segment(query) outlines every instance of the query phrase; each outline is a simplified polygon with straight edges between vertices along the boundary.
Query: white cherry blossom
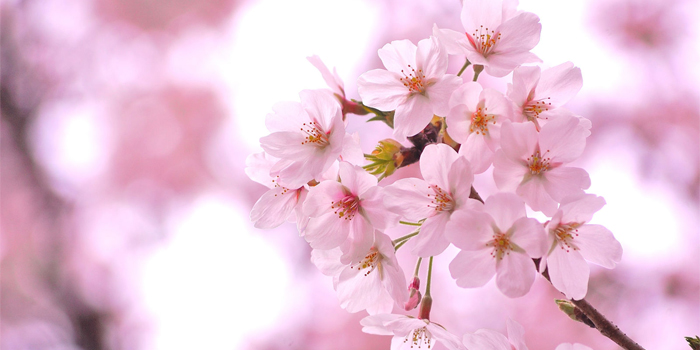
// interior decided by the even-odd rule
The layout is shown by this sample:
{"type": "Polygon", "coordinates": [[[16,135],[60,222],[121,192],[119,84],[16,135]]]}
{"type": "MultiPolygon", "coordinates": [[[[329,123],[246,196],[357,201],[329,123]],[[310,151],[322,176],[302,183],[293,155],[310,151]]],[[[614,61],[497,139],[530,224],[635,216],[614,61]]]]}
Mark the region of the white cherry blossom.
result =
{"type": "Polygon", "coordinates": [[[449,332],[441,325],[430,321],[426,319],[421,319],[403,315],[389,314],[378,314],[366,317],[360,321],[365,333],[381,335],[392,335],[391,350],[421,349],[426,350],[434,348],[435,343],[439,342],[451,350],[467,350],[460,341],[458,337],[449,332]]]}

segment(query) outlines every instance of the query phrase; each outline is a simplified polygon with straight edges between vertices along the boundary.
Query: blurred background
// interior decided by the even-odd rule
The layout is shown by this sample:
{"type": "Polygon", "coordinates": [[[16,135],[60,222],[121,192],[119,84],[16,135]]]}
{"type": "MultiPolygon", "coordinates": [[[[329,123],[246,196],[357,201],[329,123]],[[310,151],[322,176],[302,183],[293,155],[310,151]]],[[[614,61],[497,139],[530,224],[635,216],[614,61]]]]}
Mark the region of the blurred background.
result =
{"type": "MultiPolygon", "coordinates": [[[[325,87],[322,77],[305,58],[316,53],[344,79],[348,98],[358,98],[355,80],[365,70],[382,67],[376,51],[391,40],[410,39],[415,42],[430,35],[432,24],[461,31],[459,1],[385,0],[4,0],[0,2],[1,67],[0,178],[0,348],[4,350],[35,349],[389,349],[389,337],[362,334],[359,322],[365,313],[350,314],[340,309],[330,280],[309,263],[310,250],[291,223],[269,231],[255,229],[249,221],[249,211],[266,188],[249,180],[243,171],[248,154],[260,151],[259,138],[267,134],[263,120],[276,101],[297,100],[299,90],[325,87]]],[[[688,349],[683,336],[700,334],[700,44],[700,5],[698,0],[621,0],[561,1],[521,0],[519,9],[537,13],[543,26],[540,44],[533,50],[549,67],[571,60],[583,70],[584,88],[566,107],[593,121],[592,135],[579,165],[589,171],[593,184],[589,192],[603,196],[608,203],[593,219],[613,231],[625,250],[622,261],[614,271],[593,267],[588,300],[647,349],[688,349]]],[[[508,316],[524,326],[530,349],[553,349],[561,342],[578,342],[600,350],[618,348],[611,341],[559,312],[552,299],[563,297],[540,277],[527,297],[506,299],[491,282],[484,288],[468,290],[456,287],[446,268],[454,249],[437,258],[433,284],[433,319],[458,335],[485,327],[504,332],[508,316]]],[[[364,123],[364,117],[352,116],[347,130],[361,133],[363,150],[368,154],[378,140],[391,135],[383,123],[364,123]]],[[[489,173],[478,177],[475,184],[485,197],[493,191],[489,173]]],[[[493,79],[482,74],[481,83],[504,91],[510,78],[493,79]]],[[[409,274],[415,261],[404,248],[398,256],[409,274]]],[[[418,174],[414,166],[395,173],[394,178],[418,174]]],[[[457,72],[464,59],[451,56],[451,73],[457,72]]]]}

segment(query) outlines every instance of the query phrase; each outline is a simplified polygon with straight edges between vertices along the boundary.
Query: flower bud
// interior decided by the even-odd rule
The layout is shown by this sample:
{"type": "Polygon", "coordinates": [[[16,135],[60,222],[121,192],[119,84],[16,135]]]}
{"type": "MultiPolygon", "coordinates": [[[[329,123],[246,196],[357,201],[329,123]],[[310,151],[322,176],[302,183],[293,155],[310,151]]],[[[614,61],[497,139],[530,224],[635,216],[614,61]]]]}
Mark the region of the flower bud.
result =
{"type": "Polygon", "coordinates": [[[402,147],[400,143],[392,139],[384,139],[386,140],[379,141],[379,143],[371,154],[365,154],[365,158],[372,163],[363,167],[363,168],[373,175],[381,175],[381,179],[394,173],[396,169],[401,164],[400,153],[402,147]]]}
{"type": "Polygon", "coordinates": [[[409,299],[404,305],[405,310],[408,311],[415,309],[421,301],[422,296],[419,290],[420,282],[419,278],[415,275],[408,287],[409,293],[409,299]]]}

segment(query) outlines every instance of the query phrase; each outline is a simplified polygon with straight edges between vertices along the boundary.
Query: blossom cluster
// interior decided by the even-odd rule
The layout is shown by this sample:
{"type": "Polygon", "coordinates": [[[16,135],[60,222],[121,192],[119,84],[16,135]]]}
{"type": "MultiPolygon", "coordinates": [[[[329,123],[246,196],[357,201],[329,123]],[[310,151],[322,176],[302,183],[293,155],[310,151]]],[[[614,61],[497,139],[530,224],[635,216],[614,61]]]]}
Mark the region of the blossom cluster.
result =
{"type": "MultiPolygon", "coordinates": [[[[541,60],[529,51],[538,44],[541,28],[537,15],[517,10],[517,1],[464,0],[461,15],[463,32],[434,26],[432,36],[415,44],[406,39],[390,42],[377,51],[385,69],[373,69],[361,75],[357,82],[360,101],[347,99],[342,80],[315,56],[308,58],[320,71],[330,89],[301,91],[300,102],[278,102],[265,119],[270,134],[260,139],[263,152],[249,156],[246,170],[250,178],[269,187],[252,209],[251,218],[257,228],[272,228],[292,220],[312,249],[311,261],[325,274],[332,277],[341,307],[352,313],[365,310],[370,315],[361,322],[366,333],[393,335],[392,348],[432,346],[437,340],[450,349],[527,349],[522,340],[522,328],[513,321],[508,322],[509,340],[499,333],[482,329],[461,339],[430,319],[430,271],[422,293],[418,273],[422,261],[441,254],[451,245],[460,250],[448,268],[458,287],[480,288],[495,277],[497,286],[504,295],[514,298],[528,294],[538,272],[546,274],[555,288],[574,301],[586,297],[590,262],[612,269],[621,258],[622,247],[606,227],[588,223],[605,202],[602,197],[584,192],[592,185],[587,171],[571,165],[583,152],[591,127],[590,121],[562,107],[582,88],[582,72],[569,61],[544,70],[535,64],[541,60]],[[346,132],[347,115],[370,115],[393,128],[394,139],[382,140],[371,154],[362,154],[358,136],[346,132]],[[418,264],[413,276],[404,274],[395,252],[410,240],[418,264]],[[499,192],[482,199],[473,185],[475,176],[481,176],[490,169],[499,192]],[[477,79],[481,72],[496,77],[513,76],[505,93],[481,85],[477,79]],[[422,178],[400,178],[387,185],[382,182],[397,169],[417,162],[422,178]],[[393,239],[386,232],[399,225],[416,226],[414,233],[393,239]],[[449,57],[467,61],[458,74],[447,74],[449,57]],[[421,306],[417,317],[393,313],[396,308],[409,311],[421,306]],[[550,218],[544,223],[528,215],[528,209],[550,218]],[[470,82],[460,75],[472,64],[474,76],[470,82]]],[[[569,343],[558,348],[572,348],[569,343]]]]}

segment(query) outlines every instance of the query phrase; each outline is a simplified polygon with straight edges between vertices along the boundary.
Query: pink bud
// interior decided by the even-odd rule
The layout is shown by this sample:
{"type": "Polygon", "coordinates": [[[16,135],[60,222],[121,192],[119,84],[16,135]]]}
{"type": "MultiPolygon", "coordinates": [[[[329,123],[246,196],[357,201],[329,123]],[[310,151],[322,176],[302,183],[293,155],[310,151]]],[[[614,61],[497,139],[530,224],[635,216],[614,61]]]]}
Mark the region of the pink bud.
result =
{"type": "Polygon", "coordinates": [[[422,298],[421,292],[416,289],[410,289],[410,292],[409,299],[404,305],[404,307],[406,311],[410,311],[416,308],[420,302],[422,298]]]}

